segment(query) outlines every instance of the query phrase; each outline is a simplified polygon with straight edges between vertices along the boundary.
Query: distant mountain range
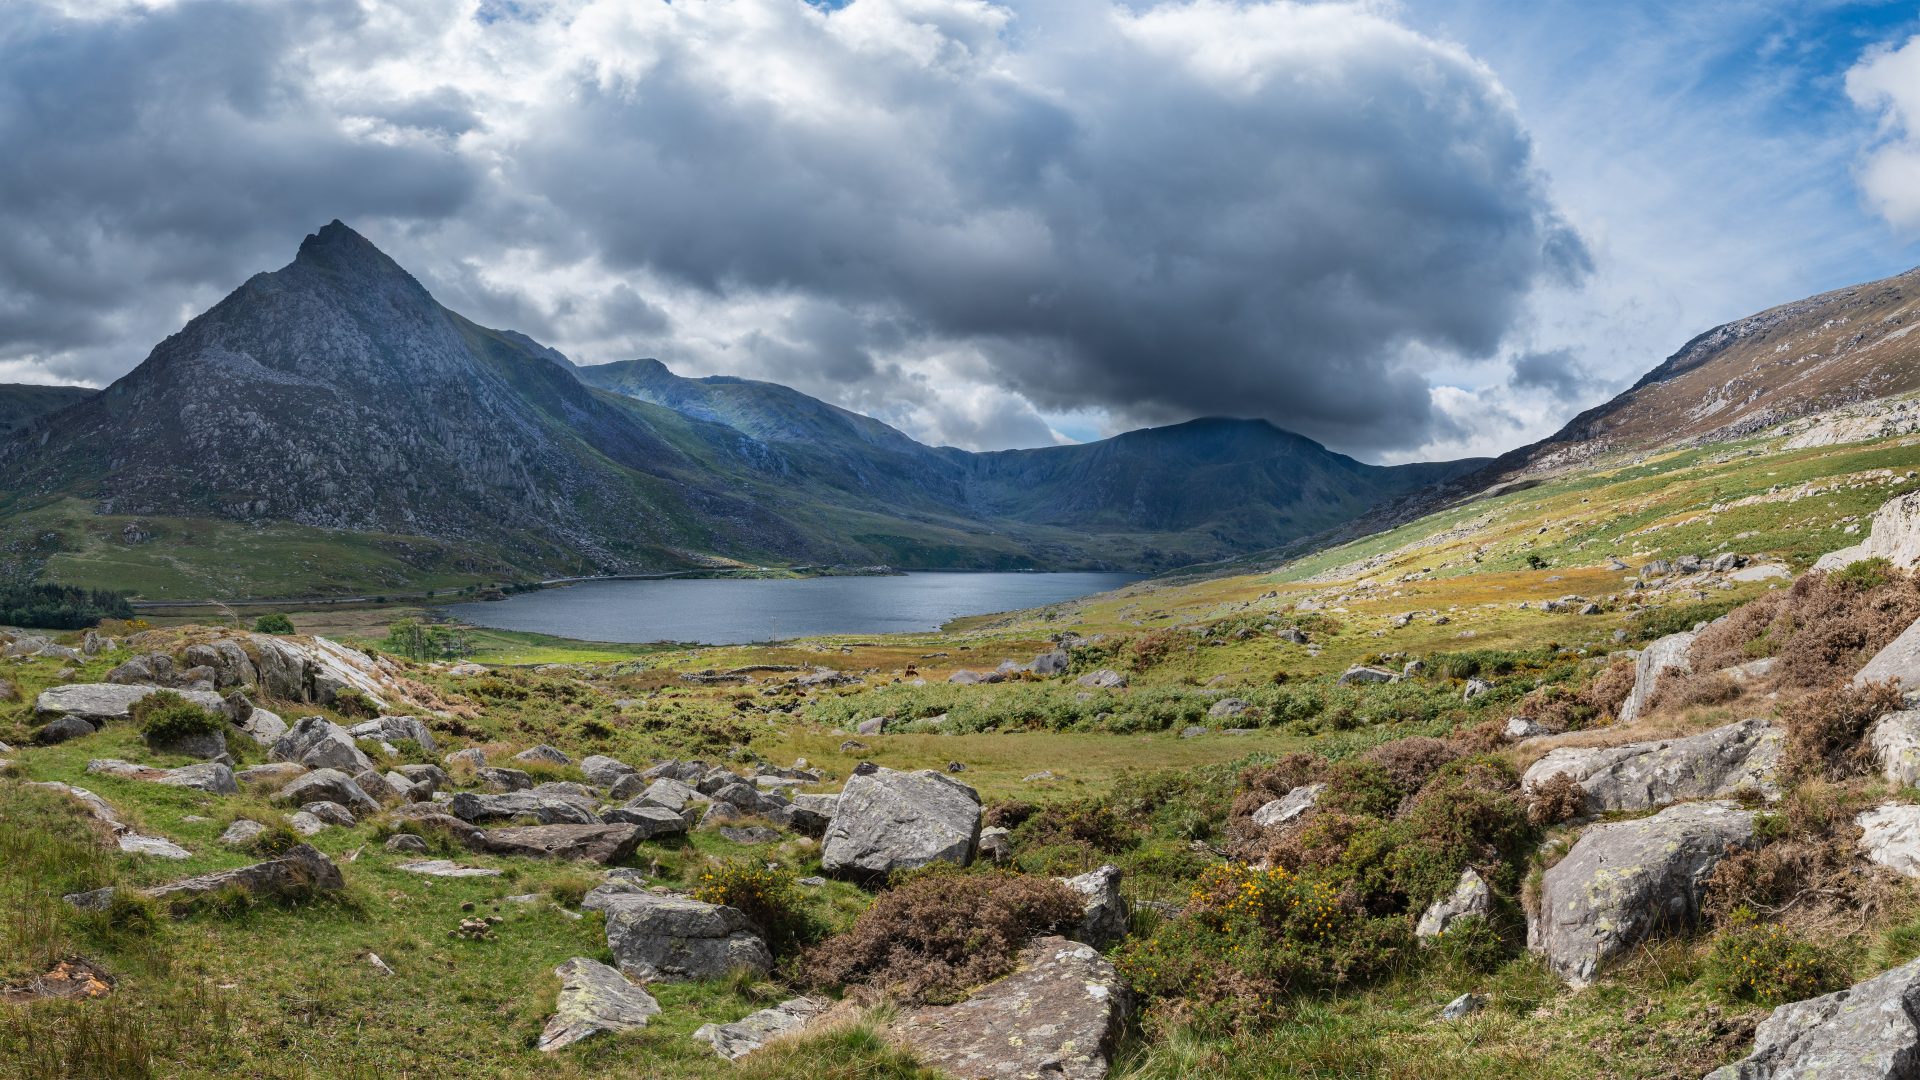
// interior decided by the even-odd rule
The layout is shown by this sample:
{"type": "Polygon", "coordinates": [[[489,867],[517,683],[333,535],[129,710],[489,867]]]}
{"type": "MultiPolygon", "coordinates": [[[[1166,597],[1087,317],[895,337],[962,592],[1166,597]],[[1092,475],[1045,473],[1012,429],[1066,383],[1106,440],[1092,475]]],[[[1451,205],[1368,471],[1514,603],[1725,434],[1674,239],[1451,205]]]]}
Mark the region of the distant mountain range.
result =
{"type": "Polygon", "coordinates": [[[1395,497],[1486,464],[1482,461],[1383,467],[1361,463],[1261,421],[1204,419],[1081,445],[982,453],[922,445],[887,425],[772,383],[722,377],[682,378],[654,359],[582,367],[519,332],[486,329],[439,305],[411,275],[337,220],[306,239],[288,267],[257,275],[154,349],[143,363],[103,391],[0,386],[0,454],[0,574],[62,576],[145,591],[159,566],[183,560],[209,566],[208,546],[246,546],[249,560],[216,587],[229,596],[309,584],[315,591],[357,588],[353,573],[327,571],[334,542],[381,563],[380,581],[626,573],[735,562],[795,564],[885,564],[914,568],[1116,568],[1156,570],[1257,550],[1331,528],[1395,497]],[[141,544],[137,559],[101,548],[141,544]]]}

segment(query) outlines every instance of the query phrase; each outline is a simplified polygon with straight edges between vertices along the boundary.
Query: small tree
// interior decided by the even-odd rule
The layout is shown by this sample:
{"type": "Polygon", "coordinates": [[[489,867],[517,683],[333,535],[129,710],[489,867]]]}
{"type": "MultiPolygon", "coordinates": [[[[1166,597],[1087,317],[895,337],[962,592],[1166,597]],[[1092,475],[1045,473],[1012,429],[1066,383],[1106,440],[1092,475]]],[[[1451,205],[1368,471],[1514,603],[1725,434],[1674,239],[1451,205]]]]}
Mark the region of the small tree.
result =
{"type": "Polygon", "coordinates": [[[257,619],[253,628],[254,632],[275,635],[286,635],[295,633],[295,628],[289,617],[283,613],[276,612],[263,615],[257,619]]]}

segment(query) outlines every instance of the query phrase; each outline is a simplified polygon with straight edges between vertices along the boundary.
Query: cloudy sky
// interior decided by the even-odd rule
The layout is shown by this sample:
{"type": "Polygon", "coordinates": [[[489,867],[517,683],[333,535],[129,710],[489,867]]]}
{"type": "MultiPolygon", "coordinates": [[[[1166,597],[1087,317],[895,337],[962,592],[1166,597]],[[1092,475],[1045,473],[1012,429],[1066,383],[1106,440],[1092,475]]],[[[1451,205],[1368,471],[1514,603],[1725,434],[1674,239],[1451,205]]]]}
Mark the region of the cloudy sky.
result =
{"type": "Polygon", "coordinates": [[[1068,0],[6,0],[0,7],[0,381],[107,383],[253,272],[285,264],[302,236],[338,216],[388,250],[450,306],[486,324],[522,330],[587,364],[653,355],[681,372],[772,378],[887,420],[925,441],[979,448],[1039,445],[1205,415],[1259,416],[1371,461],[1493,453],[1539,436],[1633,380],[1701,329],[1770,305],[1920,264],[1920,16],[1910,3],[1611,0],[1406,0],[1402,3],[1068,0]]]}

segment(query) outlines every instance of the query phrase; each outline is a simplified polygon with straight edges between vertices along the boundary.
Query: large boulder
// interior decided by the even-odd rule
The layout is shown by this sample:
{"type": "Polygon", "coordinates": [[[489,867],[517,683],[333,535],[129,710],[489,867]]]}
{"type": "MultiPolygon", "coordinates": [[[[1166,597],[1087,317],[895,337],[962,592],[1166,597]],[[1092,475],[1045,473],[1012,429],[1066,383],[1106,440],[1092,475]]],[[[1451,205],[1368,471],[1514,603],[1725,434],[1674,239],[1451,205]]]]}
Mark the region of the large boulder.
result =
{"type": "Polygon", "coordinates": [[[759,1049],[771,1038],[801,1029],[827,1011],[831,1004],[828,999],[813,997],[797,997],[758,1011],[732,1023],[702,1025],[690,1037],[711,1044],[719,1057],[735,1060],[759,1049]]]}
{"type": "Polygon", "coordinates": [[[704,980],[720,978],[739,968],[763,974],[771,970],[772,957],[764,941],[756,934],[744,913],[731,907],[706,903],[685,896],[647,892],[620,892],[600,898],[601,909],[606,913],[606,940],[622,972],[641,981],[704,980]]]}
{"type": "Polygon", "coordinates": [[[652,781],[645,789],[627,803],[628,807],[649,806],[667,809],[679,813],[685,813],[689,807],[706,799],[696,789],[681,781],[666,776],[652,781]]]}
{"type": "Polygon", "coordinates": [[[685,835],[689,829],[689,823],[683,815],[661,807],[643,805],[635,807],[622,807],[609,810],[603,815],[604,821],[630,826],[636,829],[639,839],[646,840],[685,835]]]}
{"type": "Polygon", "coordinates": [[[238,794],[239,787],[233,772],[226,764],[217,762],[204,762],[173,769],[162,769],[139,765],[117,759],[94,759],[87,764],[86,771],[91,774],[102,774],[197,790],[217,795],[238,794]]]}
{"type": "Polygon", "coordinates": [[[980,801],[974,789],[932,769],[906,773],[880,767],[873,772],[851,777],[837,800],[834,814],[823,838],[822,865],[830,873],[859,877],[874,877],[944,861],[965,867],[972,862],[979,833],[980,801]]]}
{"type": "Polygon", "coordinates": [[[494,794],[463,792],[454,794],[446,807],[457,818],[472,823],[508,820],[521,817],[533,817],[542,824],[563,824],[588,825],[601,823],[599,817],[591,811],[582,808],[577,801],[569,797],[540,795],[530,791],[494,794]]]}
{"type": "MultiPolygon", "coordinates": [[[[44,718],[67,716],[85,720],[97,728],[110,722],[128,720],[132,705],[148,696],[161,691],[162,687],[103,683],[80,683],[53,687],[40,693],[35,702],[35,713],[44,718]]],[[[173,691],[191,703],[225,716],[226,702],[216,693],[192,690],[173,691]]]]}
{"type": "Polygon", "coordinates": [[[301,719],[272,745],[270,752],[276,760],[299,763],[311,769],[335,769],[353,776],[373,768],[371,761],[357,746],[352,735],[345,729],[321,716],[309,716],[301,719]]]}
{"type": "Polygon", "coordinates": [[[248,634],[243,637],[255,664],[259,688],[270,698],[331,706],[342,690],[356,691],[382,712],[406,697],[391,675],[376,661],[364,654],[324,638],[303,639],[262,634],[248,634]]]}
{"type": "Polygon", "coordinates": [[[1754,1052],[1744,1059],[1711,1072],[1705,1080],[1908,1080],[1920,1074],[1920,960],[1914,960],[1845,990],[1777,1007],[1756,1029],[1754,1052]]]}
{"type": "Polygon", "coordinates": [[[1886,714],[1870,727],[1867,740],[1882,774],[1891,783],[1906,786],[1920,785],[1920,709],[1909,709],[1886,714]]]}
{"type": "Polygon", "coordinates": [[[1676,805],[1648,818],[1593,826],[1585,831],[1564,858],[1543,875],[1539,908],[1529,927],[1529,948],[1544,955],[1551,969],[1575,986],[1587,985],[1606,961],[1646,939],[1696,924],[1708,877],[1730,849],[1752,845],[1755,835],[1754,815],[1731,802],[1701,802],[1676,805]]]}
{"type": "Polygon", "coordinates": [[[913,1050],[924,1063],[963,1079],[1045,1077],[1049,1080],[1103,1080],[1127,1011],[1126,989],[1112,965],[1090,946],[1056,936],[1036,939],[1021,952],[1017,971],[985,986],[958,1004],[922,1007],[904,1013],[891,1025],[891,1036],[913,1050]]]}
{"type": "Polygon", "coordinates": [[[1920,620],[1917,620],[1867,662],[1853,678],[1853,684],[1857,687],[1873,682],[1896,680],[1903,691],[1910,694],[1920,692],[1920,620]]]}
{"type": "Polygon", "coordinates": [[[1462,871],[1454,889],[1449,895],[1433,902],[1422,915],[1416,926],[1416,938],[1429,939],[1441,936],[1458,920],[1469,917],[1486,917],[1492,910],[1492,893],[1484,880],[1473,868],[1469,867],[1462,871]]]}
{"type": "Polygon", "coordinates": [[[611,788],[625,777],[638,775],[638,770],[631,766],[614,758],[603,755],[590,755],[581,762],[581,768],[588,781],[600,787],[611,788]]]}
{"type": "Polygon", "coordinates": [[[1887,558],[1894,566],[1909,569],[1920,566],[1920,490],[1895,497],[1886,503],[1873,515],[1867,537],[1859,544],[1827,553],[1815,562],[1814,569],[1830,571],[1840,569],[1857,561],[1876,557],[1887,558]]]}
{"type": "Polygon", "coordinates": [[[437,744],[428,726],[416,717],[408,716],[384,716],[357,724],[348,731],[354,739],[371,738],[390,745],[408,741],[415,743],[424,751],[430,753],[437,751],[437,744]]]}
{"type": "Polygon", "coordinates": [[[1083,901],[1083,915],[1072,931],[1073,940],[1100,947],[1125,936],[1129,927],[1129,909],[1120,889],[1122,871],[1109,863],[1083,875],[1061,879],[1063,883],[1080,895],[1083,901]]]}
{"type": "Polygon", "coordinates": [[[378,813],[381,805],[368,795],[351,777],[336,769],[320,768],[297,777],[281,789],[274,797],[278,801],[300,806],[315,802],[330,802],[345,807],[357,817],[378,813]]]}
{"type": "Polygon", "coordinates": [[[1251,816],[1251,823],[1261,829],[1273,828],[1288,824],[1310,812],[1327,786],[1323,782],[1297,786],[1280,798],[1269,801],[1258,808],[1251,816]]]}
{"type": "Polygon", "coordinates": [[[1662,637],[1648,645],[1636,658],[1635,683],[1618,712],[1618,722],[1623,725],[1635,722],[1650,706],[1670,668],[1686,674],[1692,672],[1690,652],[1698,634],[1688,631],[1662,637]]]}
{"type": "Polygon", "coordinates": [[[185,650],[183,658],[188,668],[205,668],[214,672],[214,684],[218,689],[257,684],[258,678],[257,671],[244,647],[238,641],[228,638],[208,643],[192,645],[185,650]]]}
{"type": "Polygon", "coordinates": [[[1523,775],[1523,787],[1531,791],[1556,774],[1567,774],[1584,792],[1584,814],[1653,808],[1684,800],[1726,797],[1744,789],[1776,798],[1783,733],[1769,721],[1757,718],[1744,720],[1692,736],[1611,747],[1566,747],[1554,749],[1535,762],[1523,775]]]}
{"type": "Polygon", "coordinates": [[[642,837],[640,827],[629,824],[558,824],[477,830],[468,843],[474,850],[499,855],[514,855],[527,857],[589,861],[606,865],[621,861],[630,855],[642,837]]]}
{"type": "Polygon", "coordinates": [[[345,887],[339,869],[326,856],[309,846],[302,844],[275,859],[231,870],[216,872],[145,890],[145,895],[170,906],[177,906],[202,896],[233,888],[254,895],[288,898],[306,897],[318,892],[337,891],[345,887]]]}
{"type": "Polygon", "coordinates": [[[636,1029],[646,1026],[649,1019],[661,1011],[658,1002],[611,967],[586,958],[574,958],[558,966],[554,973],[562,980],[555,1011],[538,1038],[536,1049],[551,1052],[598,1034],[636,1029]]]}

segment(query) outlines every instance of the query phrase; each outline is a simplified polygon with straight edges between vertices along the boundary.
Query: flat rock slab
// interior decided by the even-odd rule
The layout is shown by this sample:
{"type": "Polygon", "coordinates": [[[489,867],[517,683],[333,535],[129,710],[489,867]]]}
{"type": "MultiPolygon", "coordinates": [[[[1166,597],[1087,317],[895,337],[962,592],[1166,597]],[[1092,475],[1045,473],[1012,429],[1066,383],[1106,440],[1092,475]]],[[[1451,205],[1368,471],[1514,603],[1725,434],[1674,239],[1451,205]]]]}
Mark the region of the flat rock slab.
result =
{"type": "Polygon", "coordinates": [[[474,830],[469,836],[467,845],[478,852],[538,858],[579,860],[610,864],[621,861],[630,856],[642,837],[640,827],[626,824],[574,825],[561,824],[474,830]]]}
{"type": "Polygon", "coordinates": [[[309,896],[318,892],[344,889],[344,880],[338,869],[327,857],[308,845],[293,847],[283,856],[245,867],[208,874],[144,890],[147,897],[164,902],[179,902],[233,887],[253,895],[291,898],[309,896]]]}
{"type": "Polygon", "coordinates": [[[1126,1011],[1125,990],[1112,965],[1092,948],[1057,936],[1036,939],[1022,951],[1017,972],[987,985],[965,1001],[953,1005],[925,1007],[902,1014],[891,1028],[891,1035],[931,1065],[962,1080],[1055,1080],[1102,1080],[1108,1073],[1110,1052],[1121,1031],[1126,1011]]]}
{"type": "Polygon", "coordinates": [[[1779,1007],[1757,1027],[1754,1051],[1749,1057],[1711,1072],[1705,1080],[1907,1080],[1920,1073],[1920,960],[1915,960],[1845,990],[1779,1007]]]}
{"type": "Polygon", "coordinates": [[[179,860],[192,858],[192,853],[174,842],[162,838],[142,835],[126,831],[115,838],[117,846],[124,853],[179,860]]]}
{"type": "MultiPolygon", "coordinates": [[[[126,685],[110,683],[82,683],[53,687],[40,693],[36,699],[35,712],[42,716],[70,716],[89,721],[97,727],[109,722],[128,720],[132,705],[164,688],[150,685],[126,685]]],[[[177,694],[194,704],[224,716],[225,700],[212,691],[175,690],[177,694]]]]}
{"type": "Polygon", "coordinates": [[[471,823],[508,820],[521,817],[533,817],[542,824],[566,824],[583,825],[600,823],[599,817],[570,797],[540,795],[530,791],[493,794],[462,792],[454,795],[448,805],[451,815],[471,823]]]}
{"type": "Polygon", "coordinates": [[[763,940],[754,933],[747,917],[736,908],[702,902],[685,896],[644,892],[622,892],[599,897],[600,910],[605,911],[607,942],[623,973],[643,981],[700,980],[719,978],[740,967],[762,974],[772,969],[772,957],[763,940]]]}
{"type": "Polygon", "coordinates": [[[1544,954],[1550,967],[1575,987],[1589,983],[1604,962],[1648,938],[1695,925],[1708,877],[1728,851],[1754,842],[1754,814],[1728,801],[1678,804],[1648,818],[1592,826],[1583,833],[1565,857],[1544,873],[1539,910],[1529,927],[1529,949],[1544,954]]]}
{"type": "Polygon", "coordinates": [[[638,830],[640,839],[646,840],[669,836],[683,835],[690,829],[686,818],[676,811],[653,805],[629,806],[610,809],[603,815],[604,821],[632,826],[638,830]]]}
{"type": "Polygon", "coordinates": [[[1908,877],[1920,877],[1920,805],[1904,804],[1887,804],[1862,812],[1854,821],[1863,831],[1859,846],[1862,855],[1870,861],[1908,877]]]}
{"type": "Polygon", "coordinates": [[[461,866],[449,860],[426,860],[399,864],[397,868],[403,871],[429,876],[455,878],[499,876],[501,871],[489,868],[461,866]]]}
{"type": "Polygon", "coordinates": [[[1273,828],[1287,824],[1309,813],[1326,787],[1325,783],[1315,783],[1296,787],[1280,798],[1271,800],[1257,809],[1251,817],[1252,824],[1260,828],[1273,828]]]}
{"type": "Polygon", "coordinates": [[[656,1000],[611,967],[585,958],[574,958],[558,966],[554,973],[562,980],[555,1011],[537,1041],[537,1050],[551,1052],[596,1035],[645,1027],[650,1018],[662,1011],[656,1000]]]}
{"type": "Polygon", "coordinates": [[[1780,729],[1764,719],[1748,719],[1685,738],[1603,747],[1565,747],[1552,750],[1526,770],[1522,786],[1530,791],[1556,774],[1568,774],[1584,791],[1583,814],[1597,814],[1608,811],[1649,809],[1684,800],[1722,798],[1747,788],[1771,798],[1779,795],[1778,774],[1783,737],[1780,729]]]}
{"type": "Polygon", "coordinates": [[[720,1058],[735,1060],[761,1048],[767,1041],[777,1036],[802,1029],[829,1009],[832,1002],[822,998],[804,996],[788,1000],[728,1024],[706,1024],[697,1029],[691,1037],[711,1044],[720,1058]]]}
{"type": "Polygon", "coordinates": [[[903,869],[915,869],[942,861],[964,866],[972,862],[979,834],[980,800],[974,789],[932,769],[906,773],[880,767],[873,772],[851,777],[836,801],[834,815],[824,835],[822,865],[829,873],[863,877],[881,876],[903,869]]]}
{"type": "Polygon", "coordinates": [[[198,790],[212,794],[237,794],[239,789],[233,771],[223,763],[207,762],[171,769],[163,769],[140,765],[117,759],[95,759],[88,762],[86,770],[89,774],[102,774],[198,790]]]}

